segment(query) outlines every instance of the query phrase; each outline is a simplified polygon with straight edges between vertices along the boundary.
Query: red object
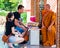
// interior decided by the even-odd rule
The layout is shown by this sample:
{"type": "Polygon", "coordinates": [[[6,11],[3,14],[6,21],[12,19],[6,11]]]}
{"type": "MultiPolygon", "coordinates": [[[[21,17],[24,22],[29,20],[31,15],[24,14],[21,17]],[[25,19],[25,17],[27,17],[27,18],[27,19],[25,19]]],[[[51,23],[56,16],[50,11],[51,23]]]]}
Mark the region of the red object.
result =
{"type": "Polygon", "coordinates": [[[35,22],[36,21],[36,17],[35,16],[31,16],[33,17],[30,17],[30,21],[35,22]]]}

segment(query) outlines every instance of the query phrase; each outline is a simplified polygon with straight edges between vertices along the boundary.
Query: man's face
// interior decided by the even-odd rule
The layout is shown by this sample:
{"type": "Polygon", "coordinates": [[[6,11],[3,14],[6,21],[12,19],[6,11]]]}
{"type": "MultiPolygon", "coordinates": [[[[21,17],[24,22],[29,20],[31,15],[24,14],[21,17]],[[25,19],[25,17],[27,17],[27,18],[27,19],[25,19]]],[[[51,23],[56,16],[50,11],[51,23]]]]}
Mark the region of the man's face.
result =
{"type": "Polygon", "coordinates": [[[24,12],[24,8],[18,10],[20,11],[18,12],[23,13],[24,12]]]}

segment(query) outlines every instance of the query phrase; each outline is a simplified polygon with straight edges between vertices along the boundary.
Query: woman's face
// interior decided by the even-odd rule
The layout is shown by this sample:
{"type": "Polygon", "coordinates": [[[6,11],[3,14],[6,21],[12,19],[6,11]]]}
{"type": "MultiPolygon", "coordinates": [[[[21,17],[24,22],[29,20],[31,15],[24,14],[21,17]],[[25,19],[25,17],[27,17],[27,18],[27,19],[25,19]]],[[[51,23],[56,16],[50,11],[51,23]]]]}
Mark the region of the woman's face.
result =
{"type": "Polygon", "coordinates": [[[11,18],[11,20],[14,20],[14,14],[11,18]]]}

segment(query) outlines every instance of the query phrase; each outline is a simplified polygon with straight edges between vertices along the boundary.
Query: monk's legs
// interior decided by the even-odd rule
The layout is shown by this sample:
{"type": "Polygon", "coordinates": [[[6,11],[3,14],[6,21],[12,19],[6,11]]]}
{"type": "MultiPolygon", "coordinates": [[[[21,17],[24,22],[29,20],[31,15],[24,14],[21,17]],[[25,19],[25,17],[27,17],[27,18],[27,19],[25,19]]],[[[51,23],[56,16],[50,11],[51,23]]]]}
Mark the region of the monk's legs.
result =
{"type": "Polygon", "coordinates": [[[50,45],[50,46],[54,45],[55,37],[55,33],[56,31],[54,25],[53,27],[52,25],[51,30],[52,31],[48,32],[47,36],[48,34],[48,41],[50,45]]]}
{"type": "Polygon", "coordinates": [[[44,27],[43,29],[42,27],[42,38],[43,46],[44,44],[47,40],[47,34],[46,30],[48,30],[44,27]]]}

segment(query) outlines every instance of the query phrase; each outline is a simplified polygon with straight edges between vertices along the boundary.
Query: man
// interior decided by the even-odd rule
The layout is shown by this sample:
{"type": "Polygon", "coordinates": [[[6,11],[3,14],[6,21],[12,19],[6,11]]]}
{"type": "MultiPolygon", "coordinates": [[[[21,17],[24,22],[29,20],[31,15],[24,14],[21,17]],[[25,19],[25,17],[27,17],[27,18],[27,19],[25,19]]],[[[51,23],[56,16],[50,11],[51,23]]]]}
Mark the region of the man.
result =
{"type": "Polygon", "coordinates": [[[18,11],[16,12],[14,12],[15,20],[14,18],[15,29],[21,33],[21,37],[25,37],[24,36],[26,33],[27,29],[23,23],[22,23],[20,15],[21,15],[22,12],[23,14],[24,6],[23,5],[19,5],[18,7],[18,11]]]}
{"type": "Polygon", "coordinates": [[[44,6],[44,10],[42,10],[42,37],[43,45],[46,46],[50,46],[54,45],[55,37],[56,30],[55,26],[56,16],[54,12],[50,10],[50,6],[51,5],[47,4],[44,6]]]}

